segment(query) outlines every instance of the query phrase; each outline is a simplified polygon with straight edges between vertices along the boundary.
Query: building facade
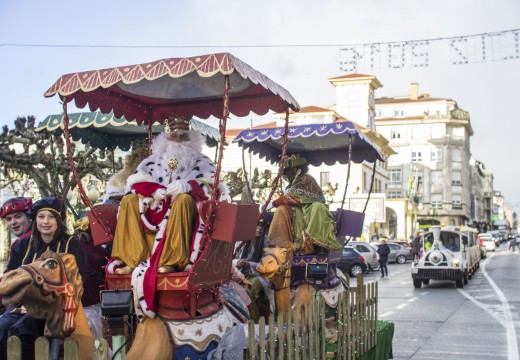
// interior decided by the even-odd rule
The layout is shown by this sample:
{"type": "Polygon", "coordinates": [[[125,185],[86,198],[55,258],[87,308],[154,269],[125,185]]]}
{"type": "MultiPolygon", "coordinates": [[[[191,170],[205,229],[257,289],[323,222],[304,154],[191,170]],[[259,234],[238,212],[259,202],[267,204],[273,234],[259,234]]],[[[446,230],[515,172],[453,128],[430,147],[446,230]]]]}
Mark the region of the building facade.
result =
{"type": "Polygon", "coordinates": [[[389,157],[388,164],[389,182],[386,196],[391,199],[409,199],[411,209],[419,227],[427,227],[433,224],[456,225],[470,224],[472,222],[471,169],[469,162],[471,154],[470,149],[470,138],[473,134],[469,113],[459,108],[456,101],[448,98],[435,98],[425,94],[419,94],[419,84],[411,83],[409,95],[398,97],[388,97],[375,99],[375,122],[378,131],[390,141],[390,145],[397,153],[389,157]]]}

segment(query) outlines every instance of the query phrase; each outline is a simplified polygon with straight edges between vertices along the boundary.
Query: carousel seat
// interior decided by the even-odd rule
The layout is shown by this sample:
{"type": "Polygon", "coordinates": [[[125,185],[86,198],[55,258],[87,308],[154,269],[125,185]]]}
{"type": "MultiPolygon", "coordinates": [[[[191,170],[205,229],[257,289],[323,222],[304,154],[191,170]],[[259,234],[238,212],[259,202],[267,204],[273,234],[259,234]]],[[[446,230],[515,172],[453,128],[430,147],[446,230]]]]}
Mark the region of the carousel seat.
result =
{"type": "MultiPolygon", "coordinates": [[[[157,314],[165,319],[180,320],[207,316],[217,311],[221,306],[218,300],[218,287],[231,279],[231,262],[236,241],[252,240],[255,236],[258,211],[258,204],[232,204],[223,202],[217,204],[214,222],[214,229],[210,239],[205,245],[201,255],[188,271],[158,274],[156,284],[157,314]]],[[[107,274],[106,278],[108,290],[131,289],[131,275],[107,274]]]]}

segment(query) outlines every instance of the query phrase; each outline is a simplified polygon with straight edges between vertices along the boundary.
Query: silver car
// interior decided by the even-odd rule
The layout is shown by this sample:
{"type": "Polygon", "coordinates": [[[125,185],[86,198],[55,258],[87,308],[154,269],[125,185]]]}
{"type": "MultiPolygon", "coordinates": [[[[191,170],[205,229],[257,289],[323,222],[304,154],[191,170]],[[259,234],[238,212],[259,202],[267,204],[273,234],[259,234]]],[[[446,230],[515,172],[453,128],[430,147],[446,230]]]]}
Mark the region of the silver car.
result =
{"type": "MultiPolygon", "coordinates": [[[[395,262],[399,264],[404,264],[408,260],[413,260],[413,254],[411,253],[411,249],[398,244],[387,241],[387,244],[390,248],[390,253],[388,256],[388,262],[395,262]]],[[[375,243],[370,243],[376,250],[379,244],[375,243]]]]}
{"type": "Polygon", "coordinates": [[[378,261],[378,257],[375,249],[366,242],[349,241],[344,247],[349,247],[354,249],[364,256],[366,261],[368,264],[370,269],[368,270],[374,271],[379,270],[380,266],[378,261]]]}

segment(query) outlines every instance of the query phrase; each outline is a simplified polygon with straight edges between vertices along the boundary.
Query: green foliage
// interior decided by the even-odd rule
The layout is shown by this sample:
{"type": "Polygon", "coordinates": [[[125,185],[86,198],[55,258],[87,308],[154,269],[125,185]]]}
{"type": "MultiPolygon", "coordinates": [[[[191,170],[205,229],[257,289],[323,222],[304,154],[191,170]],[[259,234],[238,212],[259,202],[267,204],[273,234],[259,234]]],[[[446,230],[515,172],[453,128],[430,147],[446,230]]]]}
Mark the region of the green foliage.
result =
{"type": "MultiPolygon", "coordinates": [[[[72,176],[71,168],[68,161],[66,147],[63,135],[51,133],[45,131],[35,132],[35,123],[36,119],[33,115],[26,117],[18,117],[14,122],[14,129],[10,130],[7,125],[3,127],[0,137],[0,164],[2,171],[0,187],[9,187],[13,193],[19,196],[27,196],[30,188],[34,188],[40,197],[53,195],[60,197],[69,189],[73,190],[77,185],[72,176]]],[[[86,145],[80,148],[73,143],[71,148],[78,175],[80,179],[88,175],[94,176],[101,181],[106,181],[110,174],[122,168],[122,163],[114,160],[113,153],[98,150],[86,145]]]]}

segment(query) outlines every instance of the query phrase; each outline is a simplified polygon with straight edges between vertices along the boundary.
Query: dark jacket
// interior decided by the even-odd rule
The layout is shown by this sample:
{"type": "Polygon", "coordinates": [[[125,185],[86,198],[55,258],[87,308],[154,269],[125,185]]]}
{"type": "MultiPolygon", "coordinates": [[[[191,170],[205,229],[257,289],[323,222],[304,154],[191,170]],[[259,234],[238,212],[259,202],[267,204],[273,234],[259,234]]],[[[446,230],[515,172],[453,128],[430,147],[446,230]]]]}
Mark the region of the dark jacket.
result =
{"type": "Polygon", "coordinates": [[[384,262],[388,261],[388,256],[390,253],[390,249],[387,243],[384,244],[380,244],[377,249],[377,253],[379,254],[379,261],[384,261],[384,262]]]}
{"type": "Polygon", "coordinates": [[[18,240],[12,250],[6,267],[6,271],[14,270],[23,265],[29,264],[41,256],[47,249],[59,253],[65,253],[74,254],[79,271],[83,278],[85,273],[85,265],[83,249],[78,239],[74,236],[61,239],[57,239],[48,244],[41,244],[35,252],[30,246],[31,236],[18,240]]]}
{"type": "Polygon", "coordinates": [[[418,236],[416,236],[413,240],[411,244],[411,248],[412,254],[418,254],[421,246],[420,241],[420,237],[418,236]]]}

